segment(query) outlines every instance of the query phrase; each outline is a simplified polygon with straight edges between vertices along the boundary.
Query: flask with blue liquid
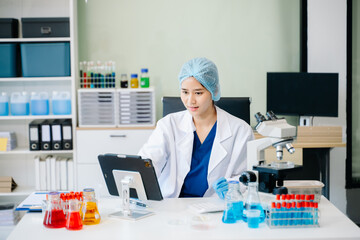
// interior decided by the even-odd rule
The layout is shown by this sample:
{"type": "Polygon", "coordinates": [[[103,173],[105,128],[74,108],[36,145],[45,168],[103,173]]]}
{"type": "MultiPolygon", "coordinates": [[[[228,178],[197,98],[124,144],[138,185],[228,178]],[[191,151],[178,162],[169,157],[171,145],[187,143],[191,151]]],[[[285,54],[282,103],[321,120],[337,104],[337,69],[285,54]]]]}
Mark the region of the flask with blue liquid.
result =
{"type": "Polygon", "coordinates": [[[258,193],[258,183],[256,182],[249,182],[248,185],[248,194],[246,199],[244,208],[243,213],[243,219],[246,223],[248,221],[247,216],[247,211],[249,210],[256,209],[260,210],[259,222],[261,223],[262,222],[265,220],[265,215],[264,210],[262,207],[258,193]]]}
{"type": "Polygon", "coordinates": [[[243,197],[240,191],[239,186],[239,182],[237,181],[229,181],[228,186],[228,190],[225,196],[225,199],[226,207],[224,211],[222,221],[225,223],[234,223],[237,221],[242,219],[243,211],[243,197]]]}

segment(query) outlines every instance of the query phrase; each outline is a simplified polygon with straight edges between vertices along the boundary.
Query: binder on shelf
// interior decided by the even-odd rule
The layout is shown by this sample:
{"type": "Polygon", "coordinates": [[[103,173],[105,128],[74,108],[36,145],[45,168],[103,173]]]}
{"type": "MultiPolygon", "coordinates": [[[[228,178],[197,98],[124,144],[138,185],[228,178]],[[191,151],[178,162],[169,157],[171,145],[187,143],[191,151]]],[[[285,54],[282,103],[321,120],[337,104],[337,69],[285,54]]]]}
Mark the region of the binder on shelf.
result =
{"type": "Polygon", "coordinates": [[[61,121],[59,120],[53,120],[51,124],[51,140],[52,150],[61,150],[62,148],[62,128],[61,121]]]}
{"type": "Polygon", "coordinates": [[[72,135],[72,124],[71,119],[65,119],[61,121],[62,129],[62,142],[63,150],[70,150],[73,148],[72,135]]]}
{"type": "Polygon", "coordinates": [[[68,189],[74,189],[74,164],[73,159],[69,158],[68,160],[67,158],[67,170],[68,182],[67,180],[68,184],[68,189]]]}
{"type": "Polygon", "coordinates": [[[40,158],[39,156],[35,156],[34,158],[35,170],[35,190],[39,191],[41,190],[40,183],[40,158]]]}
{"type": "Polygon", "coordinates": [[[59,160],[60,164],[60,190],[64,191],[68,189],[68,185],[67,180],[68,182],[67,175],[67,171],[68,173],[67,166],[67,159],[63,158],[62,158],[59,160]]]}
{"type": "Polygon", "coordinates": [[[42,122],[41,127],[41,150],[51,150],[51,124],[49,120],[46,120],[42,122]]]}
{"type": "Polygon", "coordinates": [[[47,156],[45,161],[46,163],[46,190],[50,190],[51,188],[51,162],[52,156],[50,155],[48,156],[47,156]]]}
{"type": "Polygon", "coordinates": [[[39,166],[40,182],[40,191],[46,191],[48,189],[47,186],[47,177],[46,170],[47,172],[46,167],[46,160],[40,158],[39,166]]]}
{"type": "Polygon", "coordinates": [[[41,122],[42,124],[43,120],[33,120],[29,125],[29,145],[30,151],[34,151],[42,149],[41,148],[40,144],[41,142],[41,122]]]}

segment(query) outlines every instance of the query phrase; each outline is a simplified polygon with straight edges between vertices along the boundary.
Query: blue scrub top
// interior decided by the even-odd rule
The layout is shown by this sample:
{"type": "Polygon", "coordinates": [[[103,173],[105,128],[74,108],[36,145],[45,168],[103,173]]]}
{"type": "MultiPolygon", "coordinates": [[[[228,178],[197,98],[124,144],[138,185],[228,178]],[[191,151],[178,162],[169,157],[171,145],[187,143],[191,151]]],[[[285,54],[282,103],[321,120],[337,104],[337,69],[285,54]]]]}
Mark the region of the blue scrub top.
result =
{"type": "Polygon", "coordinates": [[[179,197],[202,197],[205,193],[208,188],[207,178],[209,161],[211,153],[213,143],[216,133],[216,127],[217,123],[215,123],[202,145],[197,134],[194,130],[194,137],[192,157],[191,165],[190,170],[185,179],[179,197]]]}

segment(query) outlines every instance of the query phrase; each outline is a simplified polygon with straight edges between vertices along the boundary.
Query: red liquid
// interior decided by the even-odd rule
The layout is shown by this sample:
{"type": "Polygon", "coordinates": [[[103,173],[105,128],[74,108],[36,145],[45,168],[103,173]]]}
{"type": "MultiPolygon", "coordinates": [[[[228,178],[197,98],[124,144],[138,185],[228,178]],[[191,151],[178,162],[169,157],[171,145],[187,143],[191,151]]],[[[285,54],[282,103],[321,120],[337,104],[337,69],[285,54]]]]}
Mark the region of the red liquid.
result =
{"type": "Polygon", "coordinates": [[[51,212],[47,211],[46,210],[45,215],[43,223],[45,227],[52,228],[60,228],[65,227],[66,220],[65,217],[63,210],[55,209],[57,210],[51,210],[51,212]]]}
{"type": "Polygon", "coordinates": [[[70,230],[78,230],[82,229],[83,225],[80,217],[80,213],[78,212],[71,212],[67,219],[66,224],[66,228],[70,230]]]}

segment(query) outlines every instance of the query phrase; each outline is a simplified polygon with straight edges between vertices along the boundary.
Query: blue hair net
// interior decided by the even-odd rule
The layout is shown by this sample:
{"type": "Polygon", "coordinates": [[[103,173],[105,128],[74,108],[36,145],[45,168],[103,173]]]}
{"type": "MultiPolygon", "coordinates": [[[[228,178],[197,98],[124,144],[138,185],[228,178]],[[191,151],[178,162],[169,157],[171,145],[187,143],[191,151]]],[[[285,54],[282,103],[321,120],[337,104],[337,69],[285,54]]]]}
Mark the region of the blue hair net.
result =
{"type": "Polygon", "coordinates": [[[184,64],[182,67],[178,77],[181,84],[184,80],[190,77],[194,77],[198,81],[210,92],[212,96],[212,100],[217,101],[220,99],[220,89],[218,73],[216,65],[211,61],[205,58],[194,58],[184,64]]]}

